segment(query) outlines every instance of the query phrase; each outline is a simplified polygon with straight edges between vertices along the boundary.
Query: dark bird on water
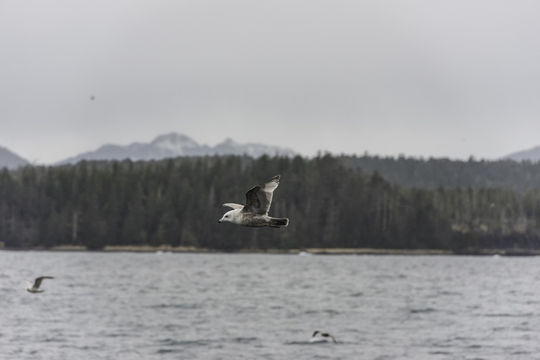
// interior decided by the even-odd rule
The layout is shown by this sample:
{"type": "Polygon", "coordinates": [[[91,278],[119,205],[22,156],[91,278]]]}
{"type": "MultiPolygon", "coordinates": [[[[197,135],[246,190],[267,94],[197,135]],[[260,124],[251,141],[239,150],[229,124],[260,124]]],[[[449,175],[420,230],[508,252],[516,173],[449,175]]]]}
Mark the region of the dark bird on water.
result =
{"type": "Polygon", "coordinates": [[[264,184],[255,186],[246,192],[246,204],[242,205],[234,203],[225,203],[224,206],[234,209],[225,213],[219,222],[230,222],[234,224],[251,227],[286,227],[289,222],[289,218],[276,218],[268,215],[272,200],[274,190],[278,187],[280,179],[280,175],[276,175],[264,184]]]}
{"type": "Polygon", "coordinates": [[[46,279],[54,279],[54,277],[48,276],[43,276],[41,277],[37,277],[32,286],[31,282],[27,281],[28,286],[27,286],[26,290],[31,293],[40,293],[44,291],[45,290],[40,289],[40,286],[43,280],[46,279]]]}

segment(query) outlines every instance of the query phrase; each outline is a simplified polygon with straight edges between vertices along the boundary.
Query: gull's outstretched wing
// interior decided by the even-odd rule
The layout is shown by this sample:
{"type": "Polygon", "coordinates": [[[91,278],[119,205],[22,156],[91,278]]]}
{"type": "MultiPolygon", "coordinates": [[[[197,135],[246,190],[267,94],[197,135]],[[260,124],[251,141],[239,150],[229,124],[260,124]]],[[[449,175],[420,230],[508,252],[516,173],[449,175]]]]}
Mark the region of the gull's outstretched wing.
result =
{"type": "Polygon", "coordinates": [[[243,211],[263,215],[267,214],[271,205],[273,193],[274,190],[278,187],[280,179],[280,175],[276,175],[268,181],[263,185],[258,185],[249,190],[246,194],[246,204],[243,211]]]}
{"type": "Polygon", "coordinates": [[[225,203],[222,205],[233,209],[240,209],[244,208],[244,205],[242,205],[234,203],[225,203]]]}
{"type": "Polygon", "coordinates": [[[321,333],[321,336],[326,337],[327,337],[331,338],[334,343],[337,343],[336,339],[334,338],[335,337],[327,333],[321,333]]]}
{"type": "Polygon", "coordinates": [[[54,277],[48,276],[44,276],[36,278],[32,287],[35,289],[37,289],[39,288],[41,284],[44,279],[54,279],[54,277]]]}

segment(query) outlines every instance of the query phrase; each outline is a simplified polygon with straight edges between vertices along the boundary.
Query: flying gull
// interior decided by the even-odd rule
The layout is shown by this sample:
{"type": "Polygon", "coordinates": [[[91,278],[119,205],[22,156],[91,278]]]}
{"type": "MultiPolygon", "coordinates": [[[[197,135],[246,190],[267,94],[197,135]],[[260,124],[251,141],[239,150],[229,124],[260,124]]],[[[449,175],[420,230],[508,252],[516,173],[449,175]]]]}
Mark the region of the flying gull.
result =
{"type": "Polygon", "coordinates": [[[45,290],[40,289],[40,286],[43,280],[46,279],[54,279],[54,277],[48,276],[44,276],[40,277],[37,277],[34,282],[32,286],[30,286],[31,284],[31,282],[27,281],[28,285],[26,289],[28,292],[33,293],[40,293],[44,291],[45,290]]]}
{"type": "Polygon", "coordinates": [[[233,203],[225,203],[224,206],[234,209],[225,213],[218,223],[229,222],[243,226],[256,227],[262,227],[266,226],[273,227],[286,227],[289,222],[289,218],[276,218],[268,216],[268,212],[272,201],[273,191],[278,187],[280,179],[280,174],[272,178],[263,185],[257,185],[250,189],[246,194],[246,204],[242,205],[233,203]]]}
{"type": "Polygon", "coordinates": [[[322,333],[318,330],[313,333],[312,338],[308,341],[311,343],[329,342],[330,340],[328,339],[331,339],[334,343],[338,343],[337,342],[334,337],[328,333],[322,333]]]}

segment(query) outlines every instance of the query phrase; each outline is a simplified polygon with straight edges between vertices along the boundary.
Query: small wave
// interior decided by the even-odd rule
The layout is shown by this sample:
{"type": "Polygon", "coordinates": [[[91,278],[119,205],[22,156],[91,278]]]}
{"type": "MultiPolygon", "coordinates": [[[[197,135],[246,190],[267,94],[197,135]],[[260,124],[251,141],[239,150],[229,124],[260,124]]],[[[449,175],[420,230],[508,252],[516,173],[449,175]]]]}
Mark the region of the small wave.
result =
{"type": "Polygon", "coordinates": [[[160,340],[160,343],[165,346],[208,346],[213,341],[204,339],[196,340],[178,340],[167,338],[169,339],[166,339],[160,340]]]}
{"type": "Polygon", "coordinates": [[[456,336],[451,339],[454,341],[467,341],[471,340],[470,338],[462,336],[456,336]]]}
{"type": "Polygon", "coordinates": [[[169,309],[167,308],[174,309],[198,309],[202,306],[198,303],[187,303],[185,304],[157,304],[148,306],[148,308],[153,309],[169,309]]]}
{"type": "Polygon", "coordinates": [[[296,345],[311,346],[330,345],[337,345],[331,342],[318,342],[300,341],[288,341],[290,342],[286,342],[285,345],[296,345]]]}
{"type": "Polygon", "coordinates": [[[414,314],[429,313],[436,312],[437,310],[433,308],[418,308],[416,309],[411,309],[408,311],[412,314],[414,314]]]}
{"type": "Polygon", "coordinates": [[[332,315],[339,315],[340,313],[341,312],[331,309],[327,309],[323,310],[324,313],[332,315]]]}
{"type": "Polygon", "coordinates": [[[429,354],[432,355],[451,355],[452,353],[453,352],[443,351],[430,351],[429,354]]]}
{"type": "Polygon", "coordinates": [[[394,359],[394,356],[386,355],[379,355],[381,356],[377,356],[374,360],[389,360],[394,359]]]}
{"type": "Polygon", "coordinates": [[[66,342],[66,339],[62,338],[54,337],[50,337],[43,340],[43,341],[48,343],[51,342],[66,342]]]}
{"type": "Polygon", "coordinates": [[[238,337],[233,339],[234,342],[243,344],[247,344],[258,341],[259,339],[255,337],[238,337]]]}
{"type": "Polygon", "coordinates": [[[340,313],[341,312],[331,309],[325,309],[323,310],[308,310],[304,311],[304,314],[309,315],[314,314],[318,314],[323,313],[331,315],[339,315],[340,313]]]}
{"type": "Polygon", "coordinates": [[[208,339],[186,340],[181,340],[169,338],[158,341],[162,346],[167,347],[159,349],[168,352],[172,352],[171,347],[191,347],[208,346],[212,344],[218,343],[231,342],[243,344],[250,344],[259,341],[259,338],[255,337],[238,337],[230,339],[208,339]]]}
{"type": "Polygon", "coordinates": [[[157,351],[157,354],[163,354],[172,353],[183,352],[183,350],[181,349],[175,349],[166,348],[162,349],[158,349],[157,351]]]}
{"type": "Polygon", "coordinates": [[[170,324],[165,324],[163,325],[163,329],[169,331],[183,330],[189,327],[184,324],[178,324],[168,323],[170,324]]]}
{"type": "Polygon", "coordinates": [[[511,352],[510,355],[519,355],[524,356],[522,355],[527,355],[531,354],[531,352],[520,350],[516,350],[518,351],[511,352]]]}
{"type": "Polygon", "coordinates": [[[529,317],[534,316],[534,313],[519,313],[515,314],[507,313],[490,313],[486,314],[482,314],[481,316],[488,317],[529,317]]]}
{"type": "Polygon", "coordinates": [[[84,345],[82,346],[75,346],[74,348],[79,350],[86,351],[97,350],[102,349],[102,347],[97,345],[84,345]]]}
{"type": "Polygon", "coordinates": [[[103,336],[113,338],[128,337],[132,336],[130,334],[126,333],[104,333],[103,336]]]}
{"type": "Polygon", "coordinates": [[[438,293],[439,295],[452,296],[459,296],[463,294],[460,292],[448,291],[444,290],[446,291],[441,291],[438,293]]]}
{"type": "Polygon", "coordinates": [[[363,292],[356,292],[350,295],[352,297],[360,297],[364,295],[363,292]]]}

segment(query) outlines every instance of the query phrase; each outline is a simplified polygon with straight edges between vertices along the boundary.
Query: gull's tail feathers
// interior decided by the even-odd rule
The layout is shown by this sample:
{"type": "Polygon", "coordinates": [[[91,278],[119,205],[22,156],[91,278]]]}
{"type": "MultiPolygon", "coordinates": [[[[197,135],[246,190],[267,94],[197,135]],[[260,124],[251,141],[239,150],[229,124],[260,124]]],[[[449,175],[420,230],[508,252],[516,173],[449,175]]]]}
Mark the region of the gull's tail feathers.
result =
{"type": "Polygon", "coordinates": [[[273,227],[287,227],[289,223],[289,219],[287,218],[271,218],[270,221],[270,226],[273,227]]]}

